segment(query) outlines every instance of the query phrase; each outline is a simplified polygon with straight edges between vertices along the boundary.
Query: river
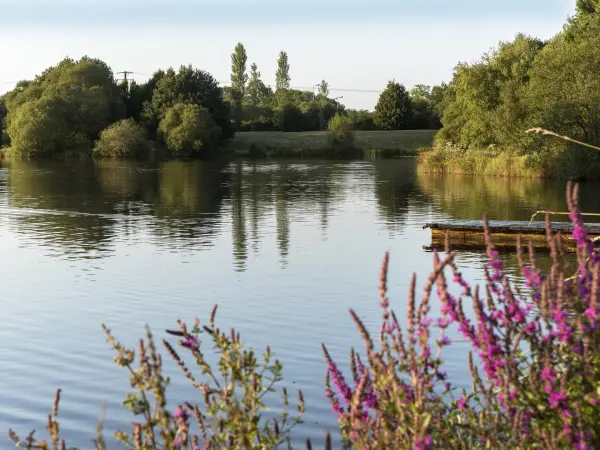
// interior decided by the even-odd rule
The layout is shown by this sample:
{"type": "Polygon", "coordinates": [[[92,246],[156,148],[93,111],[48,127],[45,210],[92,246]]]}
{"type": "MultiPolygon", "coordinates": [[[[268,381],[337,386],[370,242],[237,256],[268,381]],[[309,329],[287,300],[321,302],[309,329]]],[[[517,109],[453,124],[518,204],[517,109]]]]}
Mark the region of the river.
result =
{"type": "MultiPolygon", "coordinates": [[[[24,436],[34,427],[42,437],[55,388],[63,388],[61,407],[62,429],[69,445],[90,448],[102,401],[106,401],[105,427],[108,435],[120,427],[128,430],[132,417],[120,404],[128,390],[128,373],[112,363],[113,354],[99,325],[104,322],[124,344],[134,345],[148,323],[158,338],[166,337],[164,329],[176,327],[176,320],[207,319],[213,304],[218,303],[217,323],[223,328],[235,327],[249,345],[261,350],[268,344],[283,364],[284,384],[290,389],[303,388],[307,406],[304,424],[294,430],[295,443],[310,435],[318,449],[322,447],[324,429],[336,431],[336,420],[323,394],[325,366],[320,345],[325,342],[334,358],[347,368],[349,346],[364,348],[347,311],[353,307],[374,334],[382,317],[378,304],[378,274],[384,251],[391,251],[389,284],[391,304],[401,318],[405,315],[407,287],[411,273],[416,270],[421,284],[431,269],[430,233],[421,226],[430,219],[479,219],[486,210],[492,219],[528,220],[536,209],[566,210],[563,181],[425,175],[416,173],[413,158],[372,162],[270,161],[133,163],[113,161],[65,163],[53,162],[12,162],[0,170],[0,262],[2,293],[0,428],[4,434],[9,426],[24,436]]],[[[455,344],[445,353],[450,379],[468,388],[468,372],[465,366],[466,344],[455,344]]],[[[173,376],[169,400],[199,399],[164,350],[165,372],[173,376]]],[[[467,279],[481,281],[484,256],[481,251],[460,251],[457,260],[467,279]]],[[[599,183],[582,185],[583,210],[600,213],[599,183]]],[[[515,256],[505,255],[514,270],[515,256]]]]}

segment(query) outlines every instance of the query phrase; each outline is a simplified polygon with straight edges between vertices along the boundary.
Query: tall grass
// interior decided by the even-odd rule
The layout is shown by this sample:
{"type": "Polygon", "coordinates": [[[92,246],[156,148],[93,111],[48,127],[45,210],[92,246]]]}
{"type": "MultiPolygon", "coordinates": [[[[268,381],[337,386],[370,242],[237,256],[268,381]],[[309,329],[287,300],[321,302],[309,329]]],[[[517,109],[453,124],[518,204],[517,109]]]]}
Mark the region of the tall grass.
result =
{"type": "Polygon", "coordinates": [[[600,178],[600,154],[597,147],[574,140],[543,129],[532,129],[527,132],[536,132],[561,138],[565,141],[544,144],[532,151],[524,152],[520,149],[496,148],[492,146],[482,149],[465,149],[448,142],[436,141],[432,148],[419,154],[418,163],[418,170],[427,173],[468,174],[476,175],[572,179],[581,179],[600,178]]]}
{"type": "Polygon", "coordinates": [[[527,156],[491,149],[468,149],[464,150],[451,145],[436,145],[430,150],[421,152],[418,156],[418,170],[428,173],[469,174],[475,174],[499,176],[540,177],[545,176],[540,171],[531,167],[527,156]]]}

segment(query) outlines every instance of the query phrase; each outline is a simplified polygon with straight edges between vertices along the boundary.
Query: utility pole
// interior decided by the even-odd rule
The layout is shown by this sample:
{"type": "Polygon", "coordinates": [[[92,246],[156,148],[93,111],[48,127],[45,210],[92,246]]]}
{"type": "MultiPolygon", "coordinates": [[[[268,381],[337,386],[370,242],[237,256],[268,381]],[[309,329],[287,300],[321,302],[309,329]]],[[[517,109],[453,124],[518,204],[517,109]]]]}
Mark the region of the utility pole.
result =
{"type": "MultiPolygon", "coordinates": [[[[117,72],[117,74],[123,74],[123,78],[122,81],[125,81],[126,84],[129,92],[129,81],[127,77],[128,74],[133,74],[133,72],[124,70],[126,71],[117,72]]],[[[121,79],[119,79],[116,81],[120,81],[121,79]]]]}
{"type": "Polygon", "coordinates": [[[317,101],[316,100],[316,96],[315,89],[316,88],[320,87],[320,84],[316,84],[312,86],[313,94],[313,102],[317,101]]]}
{"type": "Polygon", "coordinates": [[[338,102],[335,100],[341,99],[344,97],[342,96],[338,96],[338,97],[331,99],[334,101],[336,101],[336,107],[336,111],[339,111],[339,102],[338,102]]]}

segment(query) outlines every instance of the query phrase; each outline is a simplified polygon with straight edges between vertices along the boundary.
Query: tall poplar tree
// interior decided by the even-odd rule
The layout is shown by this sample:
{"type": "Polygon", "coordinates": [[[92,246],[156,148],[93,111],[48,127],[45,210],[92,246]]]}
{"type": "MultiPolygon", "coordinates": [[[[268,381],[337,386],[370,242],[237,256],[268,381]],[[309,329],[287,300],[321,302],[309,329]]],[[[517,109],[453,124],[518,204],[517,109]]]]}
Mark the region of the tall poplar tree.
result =
{"type": "Polygon", "coordinates": [[[290,87],[290,77],[289,72],[290,66],[288,60],[288,54],[284,51],[280,51],[277,63],[276,80],[276,89],[277,99],[280,106],[285,103],[286,95],[290,87]]]}
{"type": "Polygon", "coordinates": [[[319,113],[320,121],[320,129],[323,130],[325,129],[325,120],[324,111],[329,93],[328,83],[323,79],[319,86],[319,97],[320,109],[319,113]]]}
{"type": "Polygon", "coordinates": [[[231,56],[231,90],[230,94],[233,104],[236,124],[239,125],[241,116],[242,102],[245,93],[246,85],[248,78],[246,71],[247,56],[246,51],[242,43],[238,43],[235,48],[231,56]]]}

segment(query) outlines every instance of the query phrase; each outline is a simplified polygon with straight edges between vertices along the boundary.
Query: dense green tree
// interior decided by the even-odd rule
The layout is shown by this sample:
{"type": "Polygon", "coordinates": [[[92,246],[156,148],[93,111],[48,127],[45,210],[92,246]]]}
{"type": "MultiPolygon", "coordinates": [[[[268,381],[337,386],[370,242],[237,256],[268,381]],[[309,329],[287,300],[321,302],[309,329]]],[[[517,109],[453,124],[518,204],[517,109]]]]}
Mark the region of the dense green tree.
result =
{"type": "Polygon", "coordinates": [[[561,35],[554,38],[539,54],[532,69],[527,75],[531,77],[526,93],[526,101],[534,125],[546,127],[593,144],[600,144],[600,74],[599,70],[600,52],[600,21],[596,21],[578,34],[574,39],[566,39],[561,35]]]}
{"type": "Polygon", "coordinates": [[[433,110],[431,99],[431,86],[419,84],[412,88],[409,93],[412,111],[412,114],[410,122],[410,128],[419,129],[427,129],[432,128],[433,110]]]}
{"type": "Polygon", "coordinates": [[[543,42],[520,33],[512,42],[502,42],[496,50],[483,56],[482,60],[470,65],[462,63],[457,66],[452,79],[444,95],[442,120],[443,128],[439,135],[441,139],[452,142],[466,148],[484,147],[494,144],[521,147],[526,138],[523,133],[528,121],[528,112],[523,100],[523,94],[530,78],[529,74],[540,51],[544,46],[543,42]]]}
{"type": "Polygon", "coordinates": [[[448,86],[444,81],[439,85],[433,86],[431,90],[430,99],[432,106],[432,110],[436,117],[435,118],[441,128],[441,116],[443,112],[444,104],[444,96],[448,86]]]}
{"type": "Polygon", "coordinates": [[[221,130],[221,139],[230,139],[234,133],[230,118],[230,107],[223,97],[223,92],[214,78],[206,71],[195,69],[191,66],[181,66],[177,73],[170,67],[158,81],[152,95],[151,103],[146,111],[149,118],[159,123],[165,116],[168,110],[176,104],[181,103],[191,104],[208,109],[215,123],[221,130]]]}
{"type": "Polygon", "coordinates": [[[446,84],[442,83],[440,86],[431,86],[419,84],[414,86],[409,93],[411,103],[412,113],[409,123],[410,128],[415,129],[437,129],[441,128],[441,116],[443,109],[442,105],[446,84]]]}
{"type": "Polygon", "coordinates": [[[126,118],[132,118],[137,121],[141,120],[143,116],[145,105],[150,103],[152,98],[152,94],[158,80],[157,77],[160,77],[165,72],[159,71],[149,80],[144,83],[138,83],[133,79],[125,89],[122,89],[122,97],[126,107],[126,118]]]}
{"type": "Polygon", "coordinates": [[[373,120],[373,113],[367,110],[358,110],[350,109],[346,111],[346,115],[352,120],[353,124],[353,128],[356,130],[377,130],[373,120]]]}
{"type": "Polygon", "coordinates": [[[214,121],[208,109],[195,104],[178,103],[167,110],[165,116],[161,121],[159,125],[159,132],[168,148],[174,155],[183,156],[205,155],[214,151],[219,141],[221,135],[221,131],[214,121]]]}
{"type": "Polygon", "coordinates": [[[111,70],[104,62],[86,56],[77,61],[67,58],[54,67],[49,68],[30,82],[20,82],[14,90],[5,96],[8,112],[6,122],[12,150],[15,154],[30,157],[69,151],[90,150],[93,142],[104,128],[125,115],[125,106],[111,70]]]}
{"type": "Polygon", "coordinates": [[[154,91],[160,80],[166,76],[166,72],[162,70],[157,70],[147,82],[140,85],[135,85],[136,88],[130,91],[130,98],[126,101],[128,113],[128,117],[136,118],[137,111],[140,110],[139,120],[146,128],[150,137],[157,138],[157,130],[159,121],[158,117],[154,115],[152,108],[152,99],[154,91]]]}
{"type": "Polygon", "coordinates": [[[241,115],[242,103],[245,93],[248,76],[246,72],[247,55],[243,44],[238,43],[235,48],[231,56],[231,84],[230,95],[232,100],[234,111],[234,117],[238,126],[241,119],[241,115]]]}
{"type": "Polygon", "coordinates": [[[11,112],[7,131],[11,139],[12,150],[16,155],[27,158],[38,156],[49,156],[65,149],[69,146],[70,131],[67,120],[67,107],[61,99],[53,97],[45,97],[38,99],[30,100],[11,112]]]}
{"type": "Polygon", "coordinates": [[[280,131],[293,132],[305,131],[306,116],[302,112],[300,108],[292,103],[289,103],[274,110],[273,122],[276,129],[280,131]]]}
{"type": "MultiPolygon", "coordinates": [[[[115,81],[112,71],[105,62],[94,58],[84,57],[77,61],[67,59],[63,60],[55,69],[49,69],[40,77],[35,80],[44,90],[43,95],[54,95],[62,96],[79,104],[73,105],[76,114],[85,114],[89,107],[100,108],[92,103],[100,102],[104,104],[103,109],[107,109],[107,123],[123,118],[125,114],[125,106],[120,95],[120,90],[115,81]],[[88,98],[90,102],[81,102],[82,98],[88,98]]],[[[88,121],[97,123],[89,126],[93,127],[92,137],[97,137],[97,134],[107,125],[99,122],[100,117],[93,117],[88,121]]],[[[79,120],[87,120],[79,115],[79,120]]]]}
{"type": "Polygon", "coordinates": [[[249,79],[246,90],[246,101],[249,106],[265,106],[267,103],[269,95],[272,94],[262,81],[261,78],[261,74],[258,70],[257,66],[254,62],[251,66],[249,79]]]}
{"type": "Polygon", "coordinates": [[[7,110],[4,98],[0,96],[0,148],[8,143],[8,136],[5,129],[6,127],[6,118],[8,110],[7,110]]]}
{"type": "Polygon", "coordinates": [[[114,123],[101,132],[99,140],[95,143],[94,154],[103,157],[133,157],[146,156],[151,147],[151,142],[147,139],[146,130],[133,119],[129,118],[114,123]]]}
{"type": "Polygon", "coordinates": [[[580,32],[584,32],[588,26],[594,27],[595,22],[600,21],[600,0],[576,0],[576,7],[575,14],[567,20],[567,22],[564,27],[564,32],[563,34],[566,39],[574,39],[580,32]]]}
{"type": "Polygon", "coordinates": [[[13,90],[8,92],[3,96],[5,105],[7,110],[6,125],[8,127],[9,116],[8,111],[15,111],[20,106],[30,100],[36,100],[40,98],[44,90],[42,86],[29,80],[22,80],[18,82],[13,90]]]}
{"type": "Polygon", "coordinates": [[[583,15],[587,14],[591,15],[600,13],[600,0],[576,0],[576,9],[578,13],[583,15]]]}
{"type": "Polygon", "coordinates": [[[376,125],[383,130],[396,130],[405,128],[411,115],[411,107],[410,98],[404,86],[394,81],[389,81],[384,91],[380,95],[375,110],[374,120],[376,125]]]}

